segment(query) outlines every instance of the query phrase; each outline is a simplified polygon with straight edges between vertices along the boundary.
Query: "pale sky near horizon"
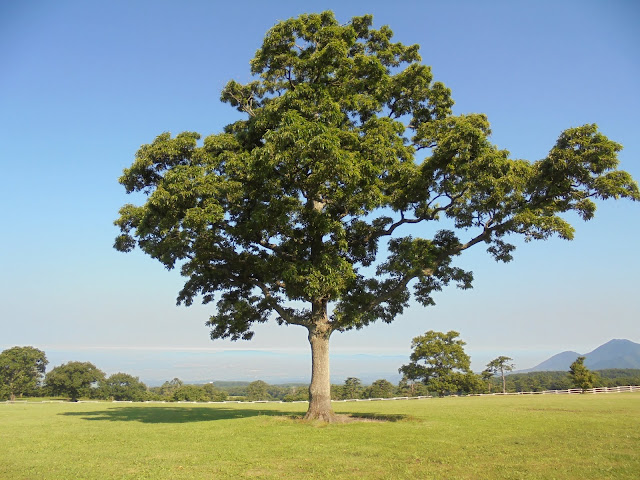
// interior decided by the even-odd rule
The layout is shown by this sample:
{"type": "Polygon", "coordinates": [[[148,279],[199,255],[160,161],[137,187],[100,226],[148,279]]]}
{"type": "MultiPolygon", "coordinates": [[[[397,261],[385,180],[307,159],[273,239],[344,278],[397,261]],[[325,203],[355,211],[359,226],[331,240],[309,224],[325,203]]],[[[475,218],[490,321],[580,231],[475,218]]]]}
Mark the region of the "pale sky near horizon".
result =
{"type": "MultiPolygon", "coordinates": [[[[0,163],[4,180],[0,195],[3,217],[0,239],[0,350],[16,345],[32,345],[46,351],[52,366],[69,360],[92,361],[108,373],[123,371],[148,379],[192,378],[196,379],[309,378],[310,360],[305,329],[271,324],[257,328],[252,342],[210,341],[205,324],[212,306],[175,307],[175,300],[183,279],[139,252],[123,255],[112,248],[119,207],[133,201],[116,180],[132,162],[137,148],[163,132],[197,131],[206,136],[239,118],[239,112],[218,100],[222,88],[231,78],[243,83],[250,80],[249,62],[267,30],[277,22],[303,13],[333,10],[340,21],[347,22],[352,16],[373,13],[375,28],[388,23],[399,42],[420,45],[423,62],[452,90],[456,113],[486,112],[493,128],[492,141],[515,157],[536,160],[544,157],[564,128],[596,122],[603,133],[624,146],[620,166],[640,181],[640,4],[633,1],[494,2],[280,1],[267,2],[143,1],[82,2],[64,1],[0,2],[0,163]]],[[[600,202],[595,219],[587,223],[574,219],[575,241],[519,242],[513,263],[497,265],[480,246],[460,257],[456,264],[475,273],[474,290],[463,292],[452,287],[436,295],[436,307],[424,308],[415,303],[391,325],[377,324],[360,331],[332,336],[334,376],[391,375],[409,356],[411,339],[429,330],[458,330],[477,371],[498,354],[513,357],[518,369],[528,368],[565,349],[585,353],[616,337],[640,342],[639,236],[640,202],[600,202]]]]}

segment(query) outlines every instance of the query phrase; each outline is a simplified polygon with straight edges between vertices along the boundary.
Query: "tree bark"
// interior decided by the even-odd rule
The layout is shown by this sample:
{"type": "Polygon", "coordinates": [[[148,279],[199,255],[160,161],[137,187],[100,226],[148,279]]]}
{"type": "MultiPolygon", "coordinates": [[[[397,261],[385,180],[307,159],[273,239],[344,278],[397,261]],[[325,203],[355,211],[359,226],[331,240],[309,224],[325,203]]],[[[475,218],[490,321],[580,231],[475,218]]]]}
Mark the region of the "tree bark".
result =
{"type": "Polygon", "coordinates": [[[312,372],[311,383],[309,389],[309,407],[304,420],[321,420],[327,422],[332,422],[338,420],[331,406],[329,347],[329,341],[331,332],[325,312],[323,319],[318,319],[313,326],[309,327],[309,334],[308,336],[311,348],[312,358],[312,372]]]}

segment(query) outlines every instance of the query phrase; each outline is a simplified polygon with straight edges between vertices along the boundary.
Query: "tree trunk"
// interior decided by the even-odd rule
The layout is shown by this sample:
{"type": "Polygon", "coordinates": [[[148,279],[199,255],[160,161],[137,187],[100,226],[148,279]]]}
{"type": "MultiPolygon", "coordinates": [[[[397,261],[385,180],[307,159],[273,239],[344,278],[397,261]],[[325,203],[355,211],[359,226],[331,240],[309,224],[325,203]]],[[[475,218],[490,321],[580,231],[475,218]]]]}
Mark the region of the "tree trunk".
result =
{"type": "Polygon", "coordinates": [[[506,392],[506,382],[505,375],[503,370],[501,370],[502,379],[503,385],[503,394],[507,393],[506,392]]]}
{"type": "Polygon", "coordinates": [[[325,314],[323,320],[317,322],[313,327],[309,327],[309,334],[308,336],[311,348],[312,358],[312,374],[311,383],[309,389],[309,407],[304,420],[321,420],[327,422],[332,422],[338,420],[331,406],[329,347],[329,340],[331,332],[325,314]]]}

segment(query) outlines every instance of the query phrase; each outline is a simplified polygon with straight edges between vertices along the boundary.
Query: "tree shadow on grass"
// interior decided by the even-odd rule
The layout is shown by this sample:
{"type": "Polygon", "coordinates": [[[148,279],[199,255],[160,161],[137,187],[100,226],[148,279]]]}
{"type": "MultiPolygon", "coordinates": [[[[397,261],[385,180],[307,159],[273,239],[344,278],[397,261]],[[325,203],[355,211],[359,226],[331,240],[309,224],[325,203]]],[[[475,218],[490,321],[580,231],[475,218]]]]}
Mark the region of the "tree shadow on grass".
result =
{"type": "Polygon", "coordinates": [[[121,422],[134,421],[144,423],[183,423],[238,419],[259,416],[270,416],[297,419],[303,416],[298,412],[288,412],[269,410],[224,408],[226,407],[199,407],[165,406],[152,407],[142,405],[138,407],[113,407],[105,410],[77,412],[63,412],[58,415],[80,417],[85,420],[94,421],[106,421],[121,422]]]}
{"type": "Polygon", "coordinates": [[[366,413],[351,413],[347,414],[355,421],[359,421],[388,422],[411,421],[416,420],[416,418],[409,415],[401,414],[388,414],[366,413]]]}

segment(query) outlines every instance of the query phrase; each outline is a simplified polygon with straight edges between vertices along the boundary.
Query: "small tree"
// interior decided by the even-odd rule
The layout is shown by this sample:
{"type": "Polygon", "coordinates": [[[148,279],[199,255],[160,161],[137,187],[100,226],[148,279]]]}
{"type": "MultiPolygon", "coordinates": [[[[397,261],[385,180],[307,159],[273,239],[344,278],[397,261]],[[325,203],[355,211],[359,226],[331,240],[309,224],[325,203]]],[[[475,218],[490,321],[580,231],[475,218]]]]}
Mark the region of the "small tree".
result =
{"type": "Polygon", "coordinates": [[[308,388],[294,387],[290,388],[288,393],[283,397],[283,401],[289,402],[298,401],[309,401],[309,395],[308,388]]]}
{"type": "Polygon", "coordinates": [[[140,401],[146,399],[147,386],[136,377],[125,373],[115,373],[99,383],[102,395],[106,398],[111,398],[117,401],[140,401]]]}
{"type": "Polygon", "coordinates": [[[487,370],[494,373],[500,373],[502,379],[503,393],[506,393],[506,387],[505,372],[509,372],[513,370],[514,364],[510,363],[513,359],[509,357],[505,356],[499,356],[499,357],[491,361],[487,364],[487,370]]]}
{"type": "Polygon", "coordinates": [[[331,399],[334,400],[341,400],[345,399],[343,392],[344,388],[344,385],[342,385],[332,384],[330,388],[331,399]]]}
{"type": "Polygon", "coordinates": [[[65,395],[70,397],[71,401],[77,401],[80,396],[91,396],[92,392],[92,387],[105,379],[105,374],[90,362],[81,362],[73,361],[56,367],[48,373],[45,378],[45,383],[51,390],[54,395],[65,395]]]}
{"type": "Polygon", "coordinates": [[[228,394],[223,390],[219,389],[212,383],[207,383],[203,387],[208,396],[210,401],[219,402],[227,400],[228,394]]]}
{"type": "Polygon", "coordinates": [[[164,382],[159,389],[160,394],[165,397],[168,397],[169,399],[173,398],[174,394],[179,387],[183,386],[183,381],[176,377],[171,380],[164,382]]]}
{"type": "Polygon", "coordinates": [[[585,357],[580,355],[570,366],[569,374],[576,388],[585,389],[593,388],[597,381],[597,375],[584,366],[585,357]]]}
{"type": "Polygon", "coordinates": [[[462,391],[469,392],[475,382],[467,376],[473,375],[470,369],[470,358],[464,351],[463,347],[467,343],[457,338],[460,334],[454,330],[446,333],[431,331],[431,330],[422,335],[414,338],[412,342],[412,352],[410,356],[411,363],[400,367],[399,372],[405,375],[410,380],[421,380],[429,390],[437,392],[442,395],[448,392],[455,392],[462,391]]]}
{"type": "Polygon", "coordinates": [[[490,143],[491,127],[485,114],[453,115],[451,90],[433,78],[431,68],[422,64],[418,46],[393,42],[391,28],[372,29],[372,15],[355,17],[344,24],[329,11],[286,20],[270,28],[250,64],[254,78],[247,85],[231,80],[222,91],[221,99],[241,112],[241,118],[200,142],[200,133],[160,134],[152,143],[141,146],[131,167],[119,178],[128,193],[140,192],[148,197],[143,205],[123,205],[116,223],[121,229],[114,246],[125,253],[138,247],[169,269],[179,267],[186,280],[177,301],[190,306],[197,298],[217,304],[208,322],[212,338],[252,339],[254,326],[274,319],[278,325],[296,325],[307,329],[312,361],[308,419],[335,420],[330,401],[329,341],[332,333],[360,329],[376,321],[393,322],[409,304],[412,295],[425,306],[434,304],[433,294],[451,284],[470,289],[473,275],[453,263],[464,251],[482,244],[497,261],[511,261],[515,246],[507,240],[510,235],[521,235],[527,240],[542,240],[554,235],[571,240],[574,230],[563,214],[576,214],[586,221],[593,217],[596,205],[592,199],[622,198],[640,199],[638,186],[627,172],[617,170],[619,145],[600,133],[594,124],[564,130],[546,157],[534,162],[509,158],[509,152],[490,143]]]}
{"type": "Polygon", "coordinates": [[[268,392],[269,385],[265,382],[261,380],[257,380],[249,384],[247,388],[247,400],[254,401],[268,400],[272,398],[268,392]]]}
{"type": "Polygon", "coordinates": [[[44,352],[31,346],[20,347],[16,346],[3,351],[0,355],[0,382],[5,388],[11,401],[15,400],[16,395],[20,396],[33,393],[40,382],[45,372],[45,368],[48,363],[44,352]]]}
{"type": "Polygon", "coordinates": [[[495,373],[488,369],[486,369],[481,372],[481,376],[482,380],[486,382],[488,392],[491,393],[492,385],[492,384],[491,380],[495,373]]]}
{"type": "Polygon", "coordinates": [[[355,377],[348,377],[345,381],[343,385],[342,392],[342,399],[358,399],[362,398],[363,393],[364,389],[362,383],[360,379],[355,377]]]}
{"type": "Polygon", "coordinates": [[[411,397],[420,396],[427,396],[428,392],[427,387],[421,382],[417,383],[413,380],[409,379],[405,374],[400,381],[398,387],[398,394],[402,396],[407,396],[411,397]]]}
{"type": "Polygon", "coordinates": [[[385,379],[380,379],[373,382],[369,387],[365,389],[365,396],[368,398],[390,398],[395,395],[396,387],[392,383],[385,379]]]}
{"type": "Polygon", "coordinates": [[[205,402],[210,400],[209,395],[203,386],[197,385],[182,385],[177,388],[173,393],[172,400],[177,401],[205,402]]]}

